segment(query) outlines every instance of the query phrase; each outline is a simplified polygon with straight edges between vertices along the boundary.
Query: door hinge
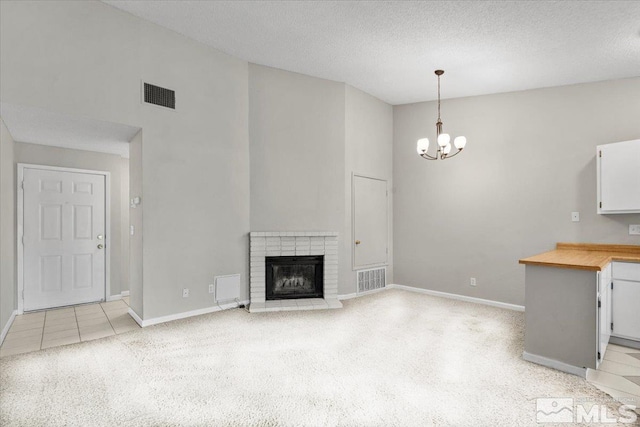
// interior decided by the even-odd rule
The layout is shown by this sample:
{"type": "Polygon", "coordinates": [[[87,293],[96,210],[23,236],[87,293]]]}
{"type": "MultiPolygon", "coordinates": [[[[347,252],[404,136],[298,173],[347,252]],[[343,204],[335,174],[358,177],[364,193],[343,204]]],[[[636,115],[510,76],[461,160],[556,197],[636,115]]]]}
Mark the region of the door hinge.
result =
{"type": "Polygon", "coordinates": [[[602,208],[602,202],[599,202],[599,207],[602,208]]]}
{"type": "Polygon", "coordinates": [[[599,157],[602,157],[602,152],[603,151],[599,150],[599,157]]]}
{"type": "Polygon", "coordinates": [[[597,356],[598,360],[601,360],[601,353],[599,352],[598,351],[597,356]]]}
{"type": "Polygon", "coordinates": [[[21,181],[21,189],[25,190],[24,189],[24,181],[21,181]]]}
{"type": "Polygon", "coordinates": [[[601,302],[602,301],[598,300],[598,308],[601,308],[601,302]]]}
{"type": "Polygon", "coordinates": [[[614,284],[612,280],[611,285],[611,290],[615,289],[614,288],[614,284]]]}
{"type": "Polygon", "coordinates": [[[613,331],[614,327],[614,325],[612,321],[611,323],[611,331],[613,331]]]}

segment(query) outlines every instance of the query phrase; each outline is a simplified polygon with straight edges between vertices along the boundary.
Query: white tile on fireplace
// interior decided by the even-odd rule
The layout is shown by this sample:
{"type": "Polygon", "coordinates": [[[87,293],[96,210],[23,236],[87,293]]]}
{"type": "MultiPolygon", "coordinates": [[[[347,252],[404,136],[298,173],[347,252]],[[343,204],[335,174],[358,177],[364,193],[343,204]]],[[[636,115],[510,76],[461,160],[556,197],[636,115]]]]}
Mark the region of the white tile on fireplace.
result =
{"type": "Polygon", "coordinates": [[[281,252],[281,256],[294,256],[295,254],[295,250],[284,250],[284,247],[283,250],[281,252]]]}
{"type": "Polygon", "coordinates": [[[269,308],[272,307],[281,307],[283,304],[282,300],[270,300],[265,302],[265,307],[269,308]]]}
{"type": "Polygon", "coordinates": [[[308,256],[310,255],[310,251],[308,250],[296,250],[295,255],[298,256],[308,256]]]}
{"type": "Polygon", "coordinates": [[[343,306],[341,302],[336,298],[337,299],[328,299],[324,300],[327,302],[328,307],[332,309],[335,308],[342,308],[343,306]]]}
{"type": "Polygon", "coordinates": [[[261,309],[265,308],[265,303],[263,302],[251,302],[250,304],[250,308],[253,309],[261,309]]]}

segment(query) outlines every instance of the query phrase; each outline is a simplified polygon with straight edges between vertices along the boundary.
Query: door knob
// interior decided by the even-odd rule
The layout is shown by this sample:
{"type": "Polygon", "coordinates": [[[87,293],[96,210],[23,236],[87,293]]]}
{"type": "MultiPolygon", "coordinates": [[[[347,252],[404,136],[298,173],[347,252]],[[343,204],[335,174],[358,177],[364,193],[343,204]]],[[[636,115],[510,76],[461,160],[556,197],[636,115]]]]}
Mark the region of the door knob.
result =
{"type": "Polygon", "coordinates": [[[357,245],[361,244],[361,241],[360,240],[356,240],[355,243],[357,245]]]}
{"type": "Polygon", "coordinates": [[[101,244],[98,244],[97,247],[98,249],[102,249],[105,247],[101,244]]]}
{"type": "Polygon", "coordinates": [[[97,236],[97,239],[101,240],[105,237],[101,234],[97,236]]]}

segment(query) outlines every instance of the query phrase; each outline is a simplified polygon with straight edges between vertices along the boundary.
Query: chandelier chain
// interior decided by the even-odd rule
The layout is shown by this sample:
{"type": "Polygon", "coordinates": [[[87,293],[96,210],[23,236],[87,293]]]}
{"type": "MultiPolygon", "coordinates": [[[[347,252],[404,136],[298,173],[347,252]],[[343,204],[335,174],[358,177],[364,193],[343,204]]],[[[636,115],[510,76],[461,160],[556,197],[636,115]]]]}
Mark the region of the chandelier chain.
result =
{"type": "Polygon", "coordinates": [[[441,115],[440,110],[440,75],[437,75],[438,83],[438,121],[442,120],[440,119],[441,115]]]}

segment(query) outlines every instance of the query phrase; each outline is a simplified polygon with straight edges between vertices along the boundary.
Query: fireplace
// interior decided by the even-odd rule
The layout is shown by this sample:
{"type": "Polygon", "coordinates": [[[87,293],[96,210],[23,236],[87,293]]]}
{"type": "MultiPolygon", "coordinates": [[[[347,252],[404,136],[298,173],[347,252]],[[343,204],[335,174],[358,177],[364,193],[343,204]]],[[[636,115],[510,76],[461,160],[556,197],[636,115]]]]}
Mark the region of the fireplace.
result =
{"type": "Polygon", "coordinates": [[[253,230],[250,234],[250,300],[249,311],[253,313],[271,311],[314,310],[342,308],[342,303],[337,299],[338,289],[338,233],[325,231],[267,232],[253,230]]]}
{"type": "Polygon", "coordinates": [[[323,285],[324,255],[318,255],[316,256],[274,256],[265,258],[266,270],[266,278],[265,297],[266,301],[273,300],[295,299],[302,298],[323,298],[323,285]]]}

